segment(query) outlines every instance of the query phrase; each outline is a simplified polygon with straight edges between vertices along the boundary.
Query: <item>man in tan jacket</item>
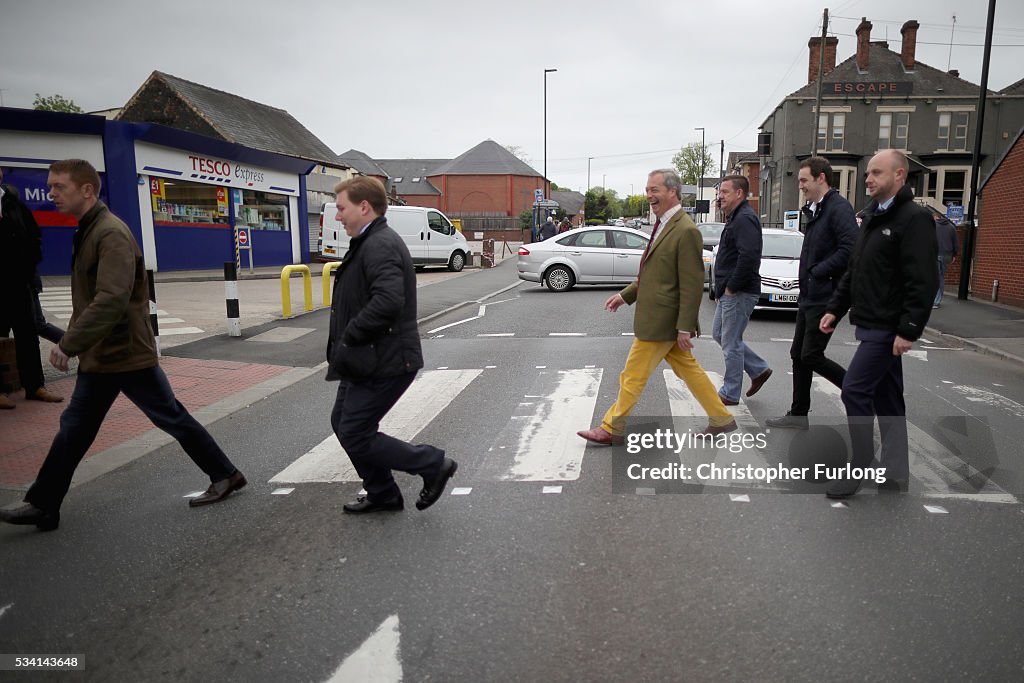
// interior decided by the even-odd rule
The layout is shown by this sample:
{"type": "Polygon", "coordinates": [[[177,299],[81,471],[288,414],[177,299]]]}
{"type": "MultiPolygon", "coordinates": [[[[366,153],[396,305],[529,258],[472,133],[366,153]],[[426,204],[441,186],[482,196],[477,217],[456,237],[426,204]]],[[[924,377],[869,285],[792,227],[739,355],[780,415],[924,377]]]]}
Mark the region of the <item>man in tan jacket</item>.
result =
{"type": "Polygon", "coordinates": [[[726,433],[737,429],[736,422],[721,400],[716,389],[692,354],[693,338],[699,335],[698,315],[703,291],[704,271],[702,257],[703,245],[701,236],[692,220],[682,211],[680,194],[681,182],[674,170],[655,170],[649,175],[646,190],[651,209],[657,218],[648,246],[643,255],[637,280],[606,301],[605,309],[614,313],[624,304],[637,305],[634,321],[634,340],[621,376],[618,397],[598,427],[578,432],[579,436],[593,443],[608,445],[622,443],[626,419],[635,406],[650,376],[663,360],[667,361],[677,376],[682,379],[709,417],[708,434],[726,433]]]}
{"type": "Polygon", "coordinates": [[[42,530],[54,530],[59,524],[59,510],[78,465],[93,442],[107,412],[121,391],[158,427],[173,436],[196,464],[210,477],[211,484],[204,494],[189,501],[192,507],[217,502],[248,483],[209,434],[177,400],[158,362],[154,337],[149,322],[147,276],[143,256],[128,227],[98,199],[100,179],[92,165],[83,160],[71,159],[52,163],[48,178],[49,191],[58,210],[73,215],[80,223],[73,239],[72,272],[72,314],[66,334],[50,353],[50,363],[59,370],[67,371],[70,357],[79,356],[80,364],[75,389],[47,456],[21,507],[11,510],[0,510],[0,520],[13,524],[33,525],[42,530]]]}

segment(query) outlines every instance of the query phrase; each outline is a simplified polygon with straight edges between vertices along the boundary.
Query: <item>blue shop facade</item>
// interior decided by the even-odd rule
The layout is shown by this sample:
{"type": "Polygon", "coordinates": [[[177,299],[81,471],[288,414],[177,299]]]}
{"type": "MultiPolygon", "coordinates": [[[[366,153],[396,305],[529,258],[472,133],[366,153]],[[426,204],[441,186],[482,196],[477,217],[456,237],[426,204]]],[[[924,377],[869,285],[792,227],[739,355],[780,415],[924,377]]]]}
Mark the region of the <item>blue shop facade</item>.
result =
{"type": "Polygon", "coordinates": [[[130,227],[144,254],[148,268],[158,271],[221,269],[225,262],[236,260],[239,230],[250,245],[255,266],[278,266],[308,261],[310,251],[306,201],[306,175],[315,167],[313,162],[251,148],[155,124],[114,121],[96,116],[0,108],[0,163],[6,184],[15,186],[42,228],[43,259],[38,268],[40,275],[65,275],[70,273],[72,239],[77,224],[72,217],[58,212],[49,197],[46,181],[50,163],[63,158],[82,158],[91,162],[101,174],[101,199],[130,227]]]}

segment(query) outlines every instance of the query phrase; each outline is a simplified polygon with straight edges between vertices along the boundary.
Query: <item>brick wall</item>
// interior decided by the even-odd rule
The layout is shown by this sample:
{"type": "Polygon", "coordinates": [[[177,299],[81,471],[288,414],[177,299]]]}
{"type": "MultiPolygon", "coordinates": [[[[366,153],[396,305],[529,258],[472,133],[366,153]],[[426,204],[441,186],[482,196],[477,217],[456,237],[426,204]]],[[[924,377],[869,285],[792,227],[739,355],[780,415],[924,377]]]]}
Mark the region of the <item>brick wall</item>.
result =
{"type": "MultiPolygon", "coordinates": [[[[990,298],[993,280],[1000,280],[998,301],[1015,306],[1024,306],[1024,214],[1020,200],[1021,180],[1024,176],[1024,135],[1017,140],[1007,156],[983,189],[972,276],[971,290],[973,297],[986,300],[990,298]]],[[[952,274],[947,273],[947,283],[952,274]]],[[[959,267],[955,276],[959,278],[959,267]]]]}
{"type": "Polygon", "coordinates": [[[541,187],[543,180],[539,177],[528,177],[501,175],[475,175],[471,176],[454,175],[450,176],[429,176],[430,183],[442,190],[440,208],[446,213],[516,216],[524,210],[532,207],[534,196],[534,189],[541,187]]]}
{"type": "Polygon", "coordinates": [[[407,195],[398,195],[405,201],[407,206],[427,207],[442,210],[441,203],[441,195],[415,195],[411,194],[407,195]]]}

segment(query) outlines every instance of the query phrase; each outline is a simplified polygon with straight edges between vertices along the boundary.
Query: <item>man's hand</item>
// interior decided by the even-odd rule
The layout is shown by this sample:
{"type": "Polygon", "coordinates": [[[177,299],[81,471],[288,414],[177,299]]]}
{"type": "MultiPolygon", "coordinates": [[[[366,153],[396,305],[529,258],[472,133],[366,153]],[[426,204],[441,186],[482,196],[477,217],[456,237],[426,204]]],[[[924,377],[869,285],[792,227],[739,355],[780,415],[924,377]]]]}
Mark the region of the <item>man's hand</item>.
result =
{"type": "Polygon", "coordinates": [[[54,368],[63,372],[67,372],[69,368],[69,357],[61,350],[59,346],[54,346],[50,353],[49,361],[54,368]]]}
{"type": "Polygon", "coordinates": [[[825,313],[822,317],[819,324],[819,329],[822,333],[829,334],[833,333],[835,329],[835,323],[837,319],[835,315],[830,313],[825,313]]]}
{"type": "Polygon", "coordinates": [[[692,350],[694,345],[692,341],[690,332],[679,331],[677,335],[677,343],[681,350],[686,351],[692,350]]]}
{"type": "Polygon", "coordinates": [[[724,291],[724,295],[729,296],[733,296],[734,292],[727,287],[726,287],[724,291]]]}
{"type": "Polygon", "coordinates": [[[626,303],[620,294],[616,293],[606,301],[604,307],[607,311],[616,312],[620,307],[626,303]]]}
{"type": "Polygon", "coordinates": [[[900,356],[912,349],[913,342],[901,337],[897,335],[894,341],[893,350],[893,356],[900,356]]]}

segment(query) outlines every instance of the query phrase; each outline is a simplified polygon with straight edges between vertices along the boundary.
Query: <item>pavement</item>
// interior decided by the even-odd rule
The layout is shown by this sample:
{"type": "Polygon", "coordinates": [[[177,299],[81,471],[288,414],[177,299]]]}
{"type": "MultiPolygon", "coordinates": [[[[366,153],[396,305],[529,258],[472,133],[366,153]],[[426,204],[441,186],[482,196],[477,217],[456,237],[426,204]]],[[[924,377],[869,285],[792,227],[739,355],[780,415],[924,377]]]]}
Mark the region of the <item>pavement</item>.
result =
{"type": "MultiPolygon", "coordinates": [[[[164,348],[161,363],[180,401],[206,426],[323,370],[329,310],[322,307],[285,319],[279,316],[256,316],[253,322],[243,317],[243,337],[234,338],[221,331],[164,348]]],[[[949,291],[940,308],[933,311],[926,333],[954,346],[967,348],[1024,366],[1024,310],[975,300],[960,301],[949,291]]],[[[55,404],[25,401],[20,392],[14,395],[18,409],[0,412],[0,504],[12,502],[32,481],[47,452],[66,402],[55,404]]],[[[421,325],[462,307],[469,306],[520,285],[512,256],[497,254],[494,269],[467,269],[460,273],[428,271],[418,275],[418,319],[421,325]]],[[[151,426],[147,419],[122,396],[118,399],[76,476],[73,486],[89,481],[170,443],[170,437],[151,426]]],[[[222,317],[223,305],[218,297],[209,297],[201,287],[223,280],[221,271],[157,274],[157,298],[161,300],[161,284],[180,283],[184,298],[192,298],[222,317]]],[[[45,362],[48,388],[69,399],[75,385],[73,371],[59,374],[45,362]]],[[[280,287],[270,283],[257,293],[262,299],[250,304],[276,311],[280,304],[280,287]]],[[[259,269],[253,279],[280,278],[280,269],[259,269]]],[[[48,355],[49,343],[40,342],[42,355],[48,355]]]]}

